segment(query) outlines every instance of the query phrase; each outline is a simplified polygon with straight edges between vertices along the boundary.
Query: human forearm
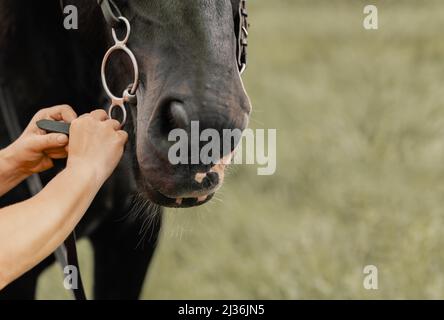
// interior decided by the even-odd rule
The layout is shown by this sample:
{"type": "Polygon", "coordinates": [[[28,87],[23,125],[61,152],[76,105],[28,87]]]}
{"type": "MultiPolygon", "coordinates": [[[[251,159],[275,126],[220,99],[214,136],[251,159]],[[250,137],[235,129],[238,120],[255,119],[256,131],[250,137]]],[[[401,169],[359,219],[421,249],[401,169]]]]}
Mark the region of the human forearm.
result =
{"type": "Polygon", "coordinates": [[[28,175],[20,167],[15,159],[14,154],[10,148],[7,148],[0,150],[0,196],[6,193],[28,177],[28,175]]]}
{"type": "MultiPolygon", "coordinates": [[[[69,153],[66,169],[56,176],[40,193],[28,200],[0,210],[0,289],[13,280],[31,268],[54,251],[66,238],[84,214],[101,186],[118,164],[122,156],[128,136],[125,131],[120,130],[120,122],[109,119],[107,113],[103,110],[96,110],[71,121],[64,117],[53,117],[54,120],[70,122],[69,153]]],[[[52,133],[42,135],[36,125],[30,125],[15,144],[13,155],[20,153],[21,167],[31,174],[46,170],[54,165],[51,160],[66,156],[68,137],[52,133]],[[53,157],[47,152],[53,152],[53,157]]],[[[6,181],[11,168],[3,170],[6,181]]],[[[3,160],[2,162],[6,167],[8,162],[3,160]]],[[[9,179],[16,182],[19,178],[9,179]]],[[[8,181],[8,187],[13,184],[8,181]]]]}
{"type": "Polygon", "coordinates": [[[93,169],[86,167],[84,168],[67,168],[54,178],[39,194],[28,200],[5,208],[0,210],[0,288],[31,268],[54,251],[58,247],[74,228],[89,206],[104,180],[93,169]]]}

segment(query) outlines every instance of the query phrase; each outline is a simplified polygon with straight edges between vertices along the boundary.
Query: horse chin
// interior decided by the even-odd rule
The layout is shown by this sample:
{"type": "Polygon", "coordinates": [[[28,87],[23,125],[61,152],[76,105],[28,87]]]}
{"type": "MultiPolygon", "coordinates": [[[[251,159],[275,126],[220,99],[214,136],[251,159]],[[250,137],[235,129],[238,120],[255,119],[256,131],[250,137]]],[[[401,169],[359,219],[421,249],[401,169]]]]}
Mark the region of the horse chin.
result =
{"type": "MultiPolygon", "coordinates": [[[[165,207],[182,208],[194,207],[202,205],[210,201],[222,185],[225,177],[225,171],[232,159],[234,153],[230,153],[218,161],[212,166],[203,170],[194,168],[190,177],[188,174],[182,175],[172,174],[167,170],[163,171],[158,169],[159,165],[153,168],[139,164],[138,185],[139,193],[152,203],[165,207]]],[[[152,159],[150,163],[156,162],[152,159]]]]}
{"type": "Polygon", "coordinates": [[[177,208],[187,208],[199,206],[204,204],[211,200],[215,193],[214,192],[204,196],[197,197],[171,198],[164,195],[158,191],[154,190],[144,190],[143,194],[152,202],[156,204],[164,207],[177,208]]]}
{"type": "Polygon", "coordinates": [[[178,208],[187,208],[199,206],[204,204],[210,201],[216,192],[211,192],[204,194],[202,193],[196,196],[172,197],[167,196],[161,192],[154,189],[148,182],[144,181],[139,183],[139,188],[141,195],[151,202],[157,205],[165,207],[178,208]]]}

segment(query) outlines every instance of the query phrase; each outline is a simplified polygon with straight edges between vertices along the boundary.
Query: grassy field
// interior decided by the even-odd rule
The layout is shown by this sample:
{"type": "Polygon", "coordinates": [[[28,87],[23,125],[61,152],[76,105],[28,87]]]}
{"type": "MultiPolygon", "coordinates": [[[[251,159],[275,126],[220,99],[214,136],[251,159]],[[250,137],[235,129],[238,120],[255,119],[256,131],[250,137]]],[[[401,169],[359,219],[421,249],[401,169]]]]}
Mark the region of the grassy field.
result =
{"type": "MultiPolygon", "coordinates": [[[[362,26],[364,1],[316,0],[251,0],[250,4],[251,22],[250,65],[245,77],[245,83],[254,104],[251,126],[255,128],[277,128],[277,173],[272,176],[256,176],[256,166],[237,166],[233,168],[218,198],[202,208],[187,210],[168,210],[158,251],[143,290],[143,299],[174,298],[219,298],[272,299],[347,298],[444,298],[444,233],[444,51],[444,2],[439,0],[415,1],[370,1],[379,8],[379,31],[365,31],[362,26]],[[363,267],[370,264],[377,265],[379,272],[379,289],[371,291],[363,289],[363,267]]],[[[60,286],[60,271],[55,266],[40,279],[39,298],[65,298],[70,296],[60,286]]],[[[81,241],[82,264],[87,287],[91,286],[91,253],[87,242],[81,241]]]]}

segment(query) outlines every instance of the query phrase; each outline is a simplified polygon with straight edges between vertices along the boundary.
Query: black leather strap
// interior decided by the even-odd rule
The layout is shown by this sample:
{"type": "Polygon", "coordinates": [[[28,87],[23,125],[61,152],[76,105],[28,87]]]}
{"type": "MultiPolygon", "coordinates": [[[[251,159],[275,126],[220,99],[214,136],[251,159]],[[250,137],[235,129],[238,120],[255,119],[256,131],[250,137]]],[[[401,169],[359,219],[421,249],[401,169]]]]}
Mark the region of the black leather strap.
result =
{"type": "Polygon", "coordinates": [[[44,120],[38,120],[36,124],[38,128],[44,130],[48,133],[61,133],[65,134],[69,136],[70,124],[70,123],[61,122],[52,120],[42,119],[44,120]]]}
{"type": "Polygon", "coordinates": [[[247,5],[246,0],[240,0],[238,14],[239,23],[237,33],[237,61],[239,68],[242,71],[246,69],[247,63],[247,57],[248,35],[248,30],[249,26],[248,19],[247,5]]]}
{"type": "Polygon", "coordinates": [[[87,300],[82,280],[81,275],[78,259],[76,244],[76,238],[75,231],[73,231],[64,242],[66,248],[67,258],[68,264],[76,267],[78,272],[77,273],[77,281],[78,289],[72,289],[74,296],[76,300],[87,300]]]}
{"type": "Polygon", "coordinates": [[[113,28],[117,27],[121,22],[121,20],[117,19],[122,15],[119,9],[113,0],[97,0],[98,4],[101,8],[104,17],[107,23],[113,28]]]}

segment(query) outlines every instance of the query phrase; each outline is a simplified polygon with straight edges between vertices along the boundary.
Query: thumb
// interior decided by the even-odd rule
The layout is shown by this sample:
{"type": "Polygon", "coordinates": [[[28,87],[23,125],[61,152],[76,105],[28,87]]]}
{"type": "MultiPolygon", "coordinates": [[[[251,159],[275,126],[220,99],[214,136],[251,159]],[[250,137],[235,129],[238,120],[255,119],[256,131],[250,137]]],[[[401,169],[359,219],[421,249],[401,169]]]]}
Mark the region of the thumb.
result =
{"type": "Polygon", "coordinates": [[[34,149],[41,151],[48,149],[64,147],[68,144],[68,138],[66,135],[58,133],[52,133],[48,134],[42,135],[37,135],[34,142],[34,149]]]}

